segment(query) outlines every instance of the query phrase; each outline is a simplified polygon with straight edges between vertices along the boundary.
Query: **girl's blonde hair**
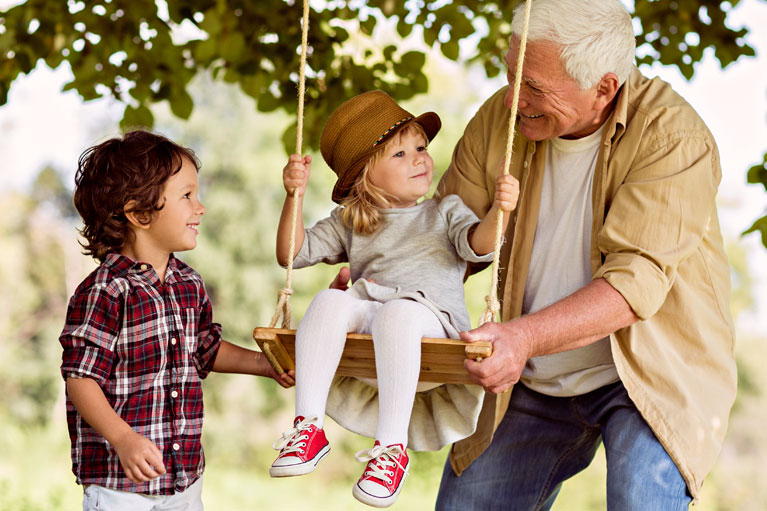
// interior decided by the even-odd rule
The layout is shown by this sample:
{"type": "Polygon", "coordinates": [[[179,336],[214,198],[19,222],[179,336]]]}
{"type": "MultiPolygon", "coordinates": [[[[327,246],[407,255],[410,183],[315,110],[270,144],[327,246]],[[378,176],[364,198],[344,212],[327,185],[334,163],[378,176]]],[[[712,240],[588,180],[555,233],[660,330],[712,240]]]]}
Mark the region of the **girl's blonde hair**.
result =
{"type": "Polygon", "coordinates": [[[372,234],[380,227],[381,221],[378,209],[382,207],[389,207],[391,203],[391,195],[380,188],[372,184],[369,178],[370,171],[383,157],[387,146],[391,143],[400,139],[404,134],[409,133],[422,136],[428,144],[428,138],[423,128],[420,124],[413,122],[404,127],[383,143],[367,161],[349,193],[340,204],[344,207],[342,218],[345,224],[359,234],[372,234]]]}

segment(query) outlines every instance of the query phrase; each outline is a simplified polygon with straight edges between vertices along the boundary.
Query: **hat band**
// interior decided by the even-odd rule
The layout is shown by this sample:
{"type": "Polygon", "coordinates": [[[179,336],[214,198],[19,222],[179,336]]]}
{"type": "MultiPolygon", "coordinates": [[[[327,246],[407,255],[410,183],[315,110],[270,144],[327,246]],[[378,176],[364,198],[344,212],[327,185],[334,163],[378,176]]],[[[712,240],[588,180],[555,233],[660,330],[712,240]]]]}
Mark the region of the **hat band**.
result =
{"type": "Polygon", "coordinates": [[[379,145],[388,134],[394,129],[403,123],[411,120],[415,117],[410,116],[401,119],[394,124],[385,131],[372,145],[372,147],[379,145]]]}

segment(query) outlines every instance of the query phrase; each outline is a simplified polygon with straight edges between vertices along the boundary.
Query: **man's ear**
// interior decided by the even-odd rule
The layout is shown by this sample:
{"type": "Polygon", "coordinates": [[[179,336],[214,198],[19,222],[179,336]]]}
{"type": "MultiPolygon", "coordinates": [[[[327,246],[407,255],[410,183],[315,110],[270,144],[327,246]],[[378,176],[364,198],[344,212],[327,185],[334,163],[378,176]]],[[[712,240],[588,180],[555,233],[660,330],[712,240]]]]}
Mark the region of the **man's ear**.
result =
{"type": "Polygon", "coordinates": [[[131,225],[139,229],[148,229],[151,221],[151,214],[145,212],[143,213],[138,213],[135,211],[136,201],[131,199],[124,207],[124,215],[131,225]]]}
{"type": "Polygon", "coordinates": [[[618,76],[611,72],[610,72],[604,75],[597,84],[595,89],[596,91],[596,98],[597,108],[600,109],[605,107],[611,103],[615,97],[620,87],[618,76]]]}

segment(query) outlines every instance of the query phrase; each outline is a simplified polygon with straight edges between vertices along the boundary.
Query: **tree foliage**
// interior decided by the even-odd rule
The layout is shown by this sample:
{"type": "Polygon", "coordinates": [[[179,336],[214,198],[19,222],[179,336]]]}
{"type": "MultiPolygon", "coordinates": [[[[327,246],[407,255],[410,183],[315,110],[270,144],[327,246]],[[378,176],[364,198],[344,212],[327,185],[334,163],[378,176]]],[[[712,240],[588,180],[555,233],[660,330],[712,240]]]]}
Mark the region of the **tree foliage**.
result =
{"type": "MultiPolygon", "coordinates": [[[[747,182],[753,184],[762,184],[767,191],[767,153],[765,153],[762,163],[752,166],[747,173],[747,182]]],[[[767,214],[766,214],[755,221],[750,228],[743,232],[744,235],[753,232],[759,232],[761,235],[762,244],[767,248],[767,214]]]]}
{"type": "MultiPolygon", "coordinates": [[[[5,104],[11,83],[21,73],[30,73],[42,60],[52,69],[67,61],[75,77],[64,89],[76,89],[85,101],[108,95],[127,104],[123,124],[152,126],[151,104],[167,100],[175,116],[187,119],[195,105],[187,89],[190,79],[201,70],[237,84],[266,112],[280,108],[294,113],[300,41],[300,1],[270,0],[135,0],[130,2],[115,0],[52,2],[44,0],[31,0],[0,14],[0,104],[5,104]]],[[[510,30],[511,11],[520,0],[441,2],[396,2],[392,0],[344,1],[326,3],[310,12],[307,120],[307,141],[315,146],[321,121],[340,100],[373,88],[382,89],[403,100],[428,89],[428,81],[423,71],[425,56],[421,51],[399,49],[397,40],[383,46],[368,44],[377,25],[386,20],[394,22],[401,39],[417,32],[428,47],[437,47],[448,59],[459,59],[459,43],[483,31],[468,59],[482,64],[490,77],[501,72],[510,30]]],[[[675,66],[689,79],[706,48],[712,47],[723,68],[741,56],[755,53],[744,41],[747,28],[731,29],[724,23],[734,0],[636,0],[635,15],[643,29],[638,37],[639,63],[656,61],[675,66]]]]}
{"type": "MultiPolygon", "coordinates": [[[[256,99],[258,110],[268,112],[280,109],[295,115],[299,60],[301,0],[71,0],[65,1],[29,0],[0,14],[0,106],[6,102],[11,84],[21,73],[29,73],[42,62],[54,69],[66,61],[75,77],[64,88],[77,90],[85,101],[109,95],[126,104],[122,126],[153,126],[152,104],[167,101],[174,115],[188,120],[195,104],[187,89],[193,76],[202,71],[239,86],[244,93],[256,99]]],[[[503,70],[512,10],[521,0],[477,0],[451,1],[338,0],[311,3],[304,137],[308,145],[316,148],[324,118],[342,100],[369,89],[382,89],[397,99],[406,99],[428,90],[428,80],[424,72],[425,53],[401,44],[403,39],[412,37],[454,61],[461,57],[481,64],[490,78],[503,70]],[[381,24],[393,24],[399,37],[396,41],[374,29],[381,24]]],[[[740,0],[635,0],[633,17],[640,28],[637,38],[638,63],[659,62],[677,67],[686,78],[691,78],[706,49],[711,48],[723,68],[742,56],[754,56],[754,49],[744,41],[749,29],[728,27],[727,14],[740,0]]],[[[760,230],[767,245],[767,216],[758,220],[750,230],[760,230]]],[[[295,138],[295,123],[284,132],[283,143],[289,149],[295,138]]]]}

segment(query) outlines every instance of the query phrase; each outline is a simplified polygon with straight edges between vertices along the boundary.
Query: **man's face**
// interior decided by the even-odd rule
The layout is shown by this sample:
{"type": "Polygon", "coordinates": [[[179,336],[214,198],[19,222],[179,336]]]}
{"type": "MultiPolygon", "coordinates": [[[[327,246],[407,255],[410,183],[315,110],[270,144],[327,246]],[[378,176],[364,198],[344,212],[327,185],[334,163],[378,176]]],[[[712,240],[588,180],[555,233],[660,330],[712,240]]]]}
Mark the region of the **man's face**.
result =
{"type": "MultiPolygon", "coordinates": [[[[597,100],[596,86],[585,90],[580,89],[578,83],[567,74],[559,57],[559,51],[556,45],[548,41],[528,41],[527,45],[518,104],[519,122],[520,131],[529,140],[537,141],[559,137],[576,139],[583,137],[596,131],[605,119],[604,104],[597,100]]],[[[509,49],[505,58],[508,70],[507,77],[510,87],[505,99],[506,108],[511,108],[519,44],[519,37],[512,36],[509,49]]]]}

